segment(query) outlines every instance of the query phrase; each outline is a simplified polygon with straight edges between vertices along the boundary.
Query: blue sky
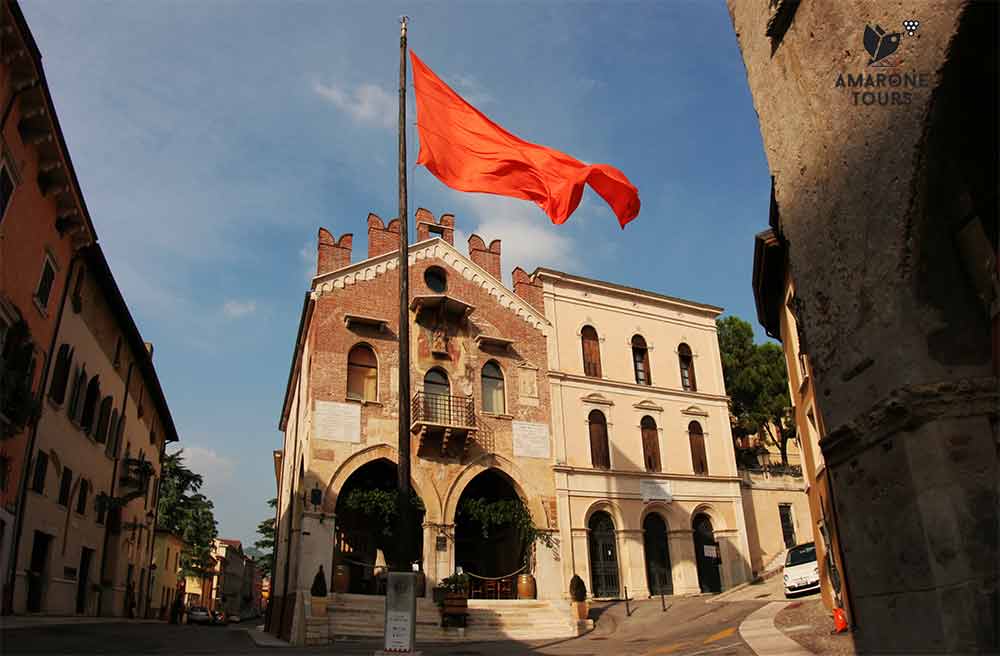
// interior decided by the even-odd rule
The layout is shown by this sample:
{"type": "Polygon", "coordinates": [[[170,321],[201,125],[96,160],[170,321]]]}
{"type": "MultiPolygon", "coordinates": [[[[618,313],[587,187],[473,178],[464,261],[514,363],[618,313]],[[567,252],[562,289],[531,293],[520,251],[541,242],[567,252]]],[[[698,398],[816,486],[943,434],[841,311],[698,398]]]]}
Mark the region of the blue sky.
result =
{"type": "MultiPolygon", "coordinates": [[[[191,466],[205,476],[222,535],[250,542],[275,488],[271,451],[280,447],[277,420],[318,226],[355,234],[354,259],[367,251],[364,220],[370,210],[388,219],[396,214],[396,103],[399,14],[410,15],[410,45],[437,74],[509,131],[591,162],[606,162],[621,168],[641,191],[642,213],[623,232],[602,200],[590,191],[568,224],[553,227],[539,209],[527,202],[450,191],[419,167],[411,175],[410,206],[456,214],[463,244],[469,233],[503,240],[503,272],[542,265],[718,305],[755,323],[751,287],[752,235],[767,225],[769,177],[742,61],[724,2],[570,3],[353,3],[252,1],[78,2],[21,0],[40,49],[56,107],[99,237],[145,339],[155,343],[155,362],[191,466]]],[[[411,125],[408,145],[415,156],[417,139],[411,125]]]]}

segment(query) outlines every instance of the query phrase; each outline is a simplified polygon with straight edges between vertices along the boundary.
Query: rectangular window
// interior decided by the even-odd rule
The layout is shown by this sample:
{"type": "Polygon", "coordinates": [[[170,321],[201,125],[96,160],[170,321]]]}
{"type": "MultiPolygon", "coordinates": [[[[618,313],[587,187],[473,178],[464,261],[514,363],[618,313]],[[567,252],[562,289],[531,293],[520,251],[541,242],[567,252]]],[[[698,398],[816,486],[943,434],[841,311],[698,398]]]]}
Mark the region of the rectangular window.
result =
{"type": "Polygon", "coordinates": [[[0,455],[0,492],[6,492],[8,487],[11,464],[11,459],[5,455],[0,455]]]}
{"type": "Polygon", "coordinates": [[[81,515],[86,515],[87,502],[89,493],[89,483],[85,480],[81,480],[76,508],[76,512],[81,515]]]}
{"type": "Polygon", "coordinates": [[[63,506],[68,506],[70,498],[71,487],[73,475],[72,470],[68,467],[63,467],[58,503],[63,506]]]}
{"type": "Polygon", "coordinates": [[[14,182],[5,163],[0,168],[0,224],[3,221],[14,190],[14,182]]]}
{"type": "Polygon", "coordinates": [[[96,522],[99,524],[105,524],[105,518],[108,502],[107,498],[102,493],[97,496],[97,501],[96,505],[97,511],[96,522]]]}
{"type": "Polygon", "coordinates": [[[40,451],[36,458],[34,474],[32,481],[32,490],[40,494],[44,494],[48,462],[48,457],[46,453],[40,451]]]}
{"type": "Polygon", "coordinates": [[[39,306],[44,310],[48,305],[55,277],[55,267],[50,257],[46,256],[43,262],[42,272],[35,294],[35,298],[39,306]]]}

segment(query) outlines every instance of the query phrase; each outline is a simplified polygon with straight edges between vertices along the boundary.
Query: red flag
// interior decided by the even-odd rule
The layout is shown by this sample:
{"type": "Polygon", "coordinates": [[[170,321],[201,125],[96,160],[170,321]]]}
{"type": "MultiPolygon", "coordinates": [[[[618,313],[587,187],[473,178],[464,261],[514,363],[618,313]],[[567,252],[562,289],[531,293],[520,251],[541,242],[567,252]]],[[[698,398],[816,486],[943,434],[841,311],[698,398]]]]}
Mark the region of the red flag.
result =
{"type": "Polygon", "coordinates": [[[440,79],[411,51],[420,143],[418,161],[447,186],[460,191],[489,193],[534,201],[557,225],[566,221],[579,205],[585,183],[590,185],[612,208],[622,227],[638,215],[640,208],[639,192],[619,169],[605,164],[588,165],[559,151],[525,141],[506,131],[466,101],[440,79]]]}

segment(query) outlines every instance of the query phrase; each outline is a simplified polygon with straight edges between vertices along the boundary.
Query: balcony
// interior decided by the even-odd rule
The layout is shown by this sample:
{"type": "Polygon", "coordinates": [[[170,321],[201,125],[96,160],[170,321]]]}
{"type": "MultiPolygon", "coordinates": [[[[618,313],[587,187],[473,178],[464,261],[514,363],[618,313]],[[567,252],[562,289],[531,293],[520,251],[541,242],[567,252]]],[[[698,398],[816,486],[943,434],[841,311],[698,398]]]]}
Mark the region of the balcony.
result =
{"type": "Polygon", "coordinates": [[[152,463],[144,459],[128,457],[123,460],[119,483],[123,493],[121,498],[123,504],[128,502],[135,498],[146,496],[153,471],[152,463]],[[130,491],[125,492],[126,488],[130,491]]]}
{"type": "Polygon", "coordinates": [[[413,396],[411,406],[411,432],[419,435],[422,448],[433,439],[441,438],[441,455],[447,454],[451,445],[460,439],[464,439],[464,450],[468,449],[470,441],[469,434],[475,434],[479,429],[475,410],[474,399],[470,396],[456,396],[419,391],[413,396]]]}

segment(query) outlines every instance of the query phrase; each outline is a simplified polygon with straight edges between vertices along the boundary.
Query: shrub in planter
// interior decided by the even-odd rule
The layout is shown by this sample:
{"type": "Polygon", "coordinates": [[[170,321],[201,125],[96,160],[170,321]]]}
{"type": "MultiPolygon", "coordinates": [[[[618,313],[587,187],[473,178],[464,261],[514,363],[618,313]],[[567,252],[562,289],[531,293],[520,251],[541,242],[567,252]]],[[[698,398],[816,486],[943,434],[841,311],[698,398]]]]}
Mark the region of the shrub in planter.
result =
{"type": "Polygon", "coordinates": [[[578,620],[584,620],[588,618],[589,611],[588,604],[586,600],[586,587],[584,581],[575,573],[570,582],[569,590],[572,601],[573,617],[578,620]]]}

